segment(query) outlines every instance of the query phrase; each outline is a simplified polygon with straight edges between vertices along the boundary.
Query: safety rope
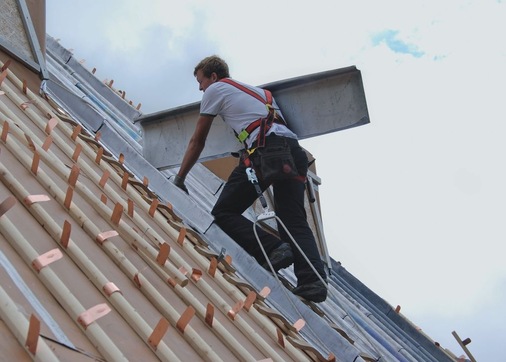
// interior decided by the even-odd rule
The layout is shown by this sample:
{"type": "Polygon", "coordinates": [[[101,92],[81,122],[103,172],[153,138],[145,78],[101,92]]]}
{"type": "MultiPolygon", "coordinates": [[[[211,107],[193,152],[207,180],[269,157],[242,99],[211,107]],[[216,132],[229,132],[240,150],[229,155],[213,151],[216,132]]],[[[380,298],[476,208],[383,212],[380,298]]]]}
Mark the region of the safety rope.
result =
{"type": "MultiPolygon", "coordinates": [[[[281,225],[292,242],[315,274],[324,285],[328,285],[321,275],[320,275],[282,221],[273,211],[270,211],[267,203],[258,182],[254,168],[249,167],[245,170],[249,180],[254,186],[263,208],[263,213],[259,214],[253,224],[253,230],[255,237],[268,265],[271,272],[277,281],[282,287],[282,289],[287,299],[292,306],[302,318],[302,313],[301,311],[289,296],[289,292],[287,288],[285,288],[274,269],[257,232],[257,225],[259,222],[271,219],[275,219],[281,225]]],[[[378,355],[377,360],[380,360],[384,357],[374,344],[367,333],[354,319],[349,309],[342,303],[338,299],[329,288],[327,290],[334,298],[333,299],[344,312],[345,312],[352,322],[353,327],[360,333],[369,344],[370,346],[378,355]]],[[[310,326],[306,325],[313,333],[318,341],[324,346],[324,343],[310,326]]]]}

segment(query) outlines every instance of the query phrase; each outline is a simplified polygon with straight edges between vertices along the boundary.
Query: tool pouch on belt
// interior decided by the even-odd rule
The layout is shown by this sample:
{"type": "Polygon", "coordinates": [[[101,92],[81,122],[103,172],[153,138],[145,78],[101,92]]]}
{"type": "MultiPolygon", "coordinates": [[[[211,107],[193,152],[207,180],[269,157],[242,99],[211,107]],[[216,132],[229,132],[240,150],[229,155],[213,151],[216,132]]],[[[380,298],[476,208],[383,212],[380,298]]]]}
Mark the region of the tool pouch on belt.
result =
{"type": "Polygon", "coordinates": [[[258,147],[250,157],[251,160],[255,169],[259,174],[259,178],[267,182],[272,182],[292,178],[299,175],[292,156],[290,147],[286,140],[282,138],[279,138],[267,143],[264,147],[258,147]]]}

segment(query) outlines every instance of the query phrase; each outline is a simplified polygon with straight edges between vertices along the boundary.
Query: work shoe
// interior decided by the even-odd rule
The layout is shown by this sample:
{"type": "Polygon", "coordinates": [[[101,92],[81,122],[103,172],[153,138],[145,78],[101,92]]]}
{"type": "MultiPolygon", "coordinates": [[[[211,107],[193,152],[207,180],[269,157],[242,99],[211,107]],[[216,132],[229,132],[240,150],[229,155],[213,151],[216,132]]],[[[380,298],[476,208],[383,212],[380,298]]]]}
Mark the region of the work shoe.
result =
{"type": "Polygon", "coordinates": [[[304,299],[312,302],[319,303],[325,301],[327,297],[327,284],[322,282],[321,280],[317,280],[317,281],[305,284],[295,287],[292,291],[292,293],[304,299]]]}
{"type": "MultiPolygon", "coordinates": [[[[293,263],[293,252],[289,243],[282,243],[279,247],[275,249],[270,253],[269,258],[273,268],[276,273],[281,269],[286,268],[293,263]]],[[[269,265],[266,260],[262,265],[266,270],[271,271],[269,265]]]]}

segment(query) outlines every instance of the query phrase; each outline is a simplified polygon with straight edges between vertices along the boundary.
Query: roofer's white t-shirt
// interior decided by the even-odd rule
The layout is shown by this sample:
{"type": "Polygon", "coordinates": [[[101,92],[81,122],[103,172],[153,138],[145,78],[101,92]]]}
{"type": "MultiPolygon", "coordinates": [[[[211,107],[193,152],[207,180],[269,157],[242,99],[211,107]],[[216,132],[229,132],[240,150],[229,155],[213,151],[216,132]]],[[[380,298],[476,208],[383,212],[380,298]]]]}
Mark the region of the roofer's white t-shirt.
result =
{"type": "MultiPolygon", "coordinates": [[[[232,85],[227,83],[218,81],[210,85],[206,90],[203,95],[200,107],[200,114],[214,117],[220,115],[227,124],[238,134],[250,124],[260,118],[266,117],[268,113],[266,106],[257,99],[232,85]]],[[[274,123],[267,134],[274,133],[281,136],[297,139],[297,136],[285,126],[281,124],[274,123]]],[[[265,95],[263,89],[245,84],[234,80],[236,82],[252,90],[257,93],[265,100],[265,95]]],[[[260,128],[256,128],[246,141],[249,147],[256,139],[260,128]]],[[[273,99],[273,105],[277,112],[282,116],[278,106],[273,99]]]]}

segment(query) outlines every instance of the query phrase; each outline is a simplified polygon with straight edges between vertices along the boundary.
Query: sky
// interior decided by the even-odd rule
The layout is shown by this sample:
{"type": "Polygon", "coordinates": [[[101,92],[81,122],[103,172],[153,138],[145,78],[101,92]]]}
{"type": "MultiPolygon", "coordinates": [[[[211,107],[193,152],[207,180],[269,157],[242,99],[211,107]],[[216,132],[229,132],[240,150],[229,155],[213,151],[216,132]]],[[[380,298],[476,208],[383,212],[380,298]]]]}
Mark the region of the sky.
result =
{"type": "Polygon", "coordinates": [[[371,124],[302,141],[302,145],[314,155],[322,184],[319,189],[325,233],[330,255],[366,285],[393,306],[400,305],[402,313],[430,337],[459,356],[464,354],[452,335],[452,331],[472,340],[468,347],[478,361],[506,360],[506,264],[504,260],[506,192],[505,140],[506,132],[504,104],[506,77],[506,5],[504,0],[393,0],[265,1],[145,0],[141,2],[129,0],[87,1],[46,0],[47,33],[58,40],[101,79],[114,80],[114,87],[125,91],[128,98],[146,114],[200,101],[201,97],[192,69],[205,56],[216,54],[227,60],[233,78],[256,85],[354,65],[361,71],[371,124]]]}

